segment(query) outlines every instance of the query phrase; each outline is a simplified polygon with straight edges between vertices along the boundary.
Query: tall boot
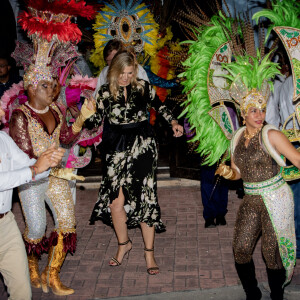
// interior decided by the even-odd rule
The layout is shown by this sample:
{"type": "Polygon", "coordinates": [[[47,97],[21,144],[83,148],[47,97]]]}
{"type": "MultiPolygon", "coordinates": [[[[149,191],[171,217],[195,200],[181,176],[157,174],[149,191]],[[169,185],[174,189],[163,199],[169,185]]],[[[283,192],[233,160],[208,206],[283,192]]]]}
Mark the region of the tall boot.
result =
{"type": "Polygon", "coordinates": [[[28,260],[29,271],[30,275],[31,286],[35,288],[41,288],[41,279],[39,271],[38,261],[39,259],[37,255],[33,253],[32,253],[27,256],[28,260]]]}
{"type": "Polygon", "coordinates": [[[246,300],[259,300],[262,298],[262,294],[259,288],[258,287],[255,272],[255,268],[253,260],[249,261],[251,262],[245,264],[241,264],[235,263],[235,266],[239,277],[246,295],[246,300]]]}
{"type": "Polygon", "coordinates": [[[267,273],[269,286],[271,291],[270,296],[272,300],[283,300],[284,291],[284,287],[283,285],[285,281],[286,277],[286,272],[284,268],[278,269],[271,269],[267,268],[267,273]]]}
{"type": "Polygon", "coordinates": [[[59,232],[57,240],[57,246],[51,246],[50,251],[49,249],[48,263],[41,276],[41,280],[42,288],[44,293],[48,293],[49,291],[48,287],[50,287],[55,295],[60,295],[60,296],[73,294],[74,290],[63,285],[60,280],[59,275],[60,270],[66,256],[66,252],[63,251],[64,247],[63,234],[59,232]]]}

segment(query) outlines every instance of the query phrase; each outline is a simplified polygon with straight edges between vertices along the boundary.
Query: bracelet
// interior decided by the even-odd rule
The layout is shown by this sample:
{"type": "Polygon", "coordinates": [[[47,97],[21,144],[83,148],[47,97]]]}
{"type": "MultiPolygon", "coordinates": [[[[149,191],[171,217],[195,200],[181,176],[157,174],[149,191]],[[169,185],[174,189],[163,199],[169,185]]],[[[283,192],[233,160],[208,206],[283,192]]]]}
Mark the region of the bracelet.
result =
{"type": "Polygon", "coordinates": [[[32,174],[32,180],[35,181],[35,178],[37,174],[37,167],[35,166],[30,166],[30,167],[32,174]]]}

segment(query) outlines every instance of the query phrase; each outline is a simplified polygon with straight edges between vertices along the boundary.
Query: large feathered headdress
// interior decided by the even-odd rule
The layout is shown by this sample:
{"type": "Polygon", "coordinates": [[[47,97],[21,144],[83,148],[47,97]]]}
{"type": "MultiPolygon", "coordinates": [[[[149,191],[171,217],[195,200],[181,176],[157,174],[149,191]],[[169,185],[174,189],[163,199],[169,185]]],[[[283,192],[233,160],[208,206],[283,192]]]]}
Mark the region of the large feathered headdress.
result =
{"type": "Polygon", "coordinates": [[[273,80],[277,74],[280,74],[277,63],[274,63],[269,60],[270,52],[262,58],[261,53],[257,49],[257,55],[254,57],[246,55],[242,56],[236,56],[234,62],[223,64],[223,66],[230,74],[222,76],[230,80],[231,84],[229,91],[232,98],[236,101],[244,115],[246,116],[250,107],[255,107],[259,109],[266,109],[267,101],[270,95],[270,92],[273,88],[273,80]]]}
{"type": "Polygon", "coordinates": [[[224,159],[229,158],[228,154],[229,144],[234,132],[238,127],[240,111],[254,104],[263,107],[266,103],[270,89],[270,79],[279,73],[277,65],[270,62],[269,55],[264,56],[264,37],[262,28],[260,25],[260,50],[256,51],[253,26],[248,14],[232,17],[227,8],[227,13],[220,9],[218,13],[210,19],[204,18],[199,19],[200,27],[193,30],[196,40],[184,42],[190,44],[189,55],[182,65],[187,69],[179,76],[185,79],[181,82],[184,86],[183,92],[187,94],[187,99],[184,104],[185,108],[182,114],[186,116],[195,134],[191,141],[198,142],[197,152],[205,157],[203,163],[211,165],[217,162],[224,154],[224,159]]]}
{"type": "Polygon", "coordinates": [[[147,6],[142,0],[135,1],[131,0],[127,2],[124,0],[115,0],[110,4],[105,2],[105,6],[101,10],[96,17],[96,21],[93,27],[95,31],[94,37],[95,49],[90,58],[91,62],[97,67],[101,69],[104,67],[103,53],[103,49],[107,42],[112,39],[120,40],[125,47],[129,46],[134,48],[135,52],[138,53],[143,51],[149,55],[152,56],[156,54],[158,46],[158,33],[159,25],[155,22],[154,17],[147,6]]]}
{"type": "Polygon", "coordinates": [[[24,87],[26,90],[29,84],[36,86],[40,80],[51,80],[53,75],[50,66],[52,57],[58,45],[72,43],[78,43],[81,38],[81,32],[77,25],[77,24],[71,22],[71,18],[75,16],[81,16],[90,19],[94,17],[95,12],[92,6],[86,5],[85,1],[65,0],[56,0],[52,1],[42,0],[27,0],[28,11],[22,12],[19,17],[19,22],[33,42],[34,48],[34,54],[31,59],[31,63],[25,72],[24,79],[24,87]]]}

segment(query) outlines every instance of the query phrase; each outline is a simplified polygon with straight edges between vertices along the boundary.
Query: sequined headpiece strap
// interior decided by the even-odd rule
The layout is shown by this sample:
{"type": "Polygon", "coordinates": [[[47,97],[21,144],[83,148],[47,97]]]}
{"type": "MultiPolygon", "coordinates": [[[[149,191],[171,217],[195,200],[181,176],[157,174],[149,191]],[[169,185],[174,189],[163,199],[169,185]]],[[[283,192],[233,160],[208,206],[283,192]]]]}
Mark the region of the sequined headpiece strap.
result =
{"type": "Polygon", "coordinates": [[[27,89],[28,85],[32,84],[36,87],[40,80],[52,80],[53,75],[57,76],[50,67],[52,57],[58,45],[70,43],[79,43],[82,34],[77,25],[71,22],[71,17],[76,16],[81,16],[91,19],[95,16],[95,11],[92,6],[86,5],[85,1],[67,0],[55,0],[51,1],[43,0],[27,0],[28,11],[22,12],[19,17],[19,22],[28,35],[32,39],[34,46],[34,54],[31,60],[31,64],[25,72],[24,79],[24,88],[27,89]]]}

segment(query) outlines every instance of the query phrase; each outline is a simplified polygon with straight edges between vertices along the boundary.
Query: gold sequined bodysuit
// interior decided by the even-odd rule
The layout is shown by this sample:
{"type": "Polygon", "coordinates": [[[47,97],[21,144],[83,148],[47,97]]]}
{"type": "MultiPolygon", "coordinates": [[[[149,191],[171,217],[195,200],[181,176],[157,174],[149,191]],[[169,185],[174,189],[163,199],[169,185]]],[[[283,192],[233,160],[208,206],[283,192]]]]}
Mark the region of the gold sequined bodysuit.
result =
{"type": "MultiPolygon", "coordinates": [[[[242,264],[250,262],[256,242],[262,232],[262,252],[268,268],[273,269],[277,269],[282,267],[281,259],[279,255],[277,239],[267,209],[261,195],[250,195],[246,194],[243,199],[238,211],[234,232],[233,247],[235,260],[237,263],[242,264]]],[[[233,161],[239,169],[244,182],[261,182],[269,179],[275,176],[280,169],[269,154],[263,150],[260,140],[261,136],[258,134],[251,139],[247,147],[245,145],[246,138],[242,134],[234,152],[233,161]]]]}

